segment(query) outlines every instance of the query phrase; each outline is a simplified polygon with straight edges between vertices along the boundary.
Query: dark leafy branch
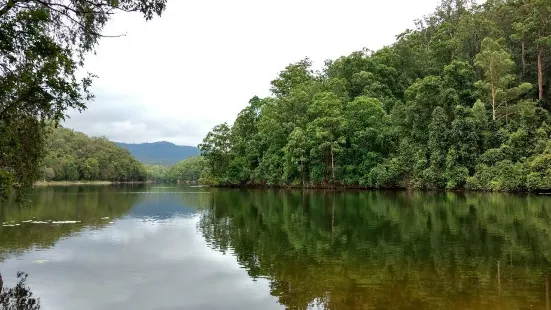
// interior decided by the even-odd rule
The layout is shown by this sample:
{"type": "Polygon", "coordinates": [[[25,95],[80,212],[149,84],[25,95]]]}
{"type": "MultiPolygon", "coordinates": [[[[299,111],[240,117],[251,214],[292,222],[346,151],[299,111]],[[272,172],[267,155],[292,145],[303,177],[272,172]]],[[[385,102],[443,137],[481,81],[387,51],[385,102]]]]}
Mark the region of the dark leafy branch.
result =
{"type": "Polygon", "coordinates": [[[4,197],[11,188],[26,189],[40,176],[40,171],[45,135],[50,124],[56,125],[63,119],[68,109],[84,110],[88,101],[93,98],[90,88],[94,75],[90,74],[83,78],[77,78],[76,72],[83,64],[85,55],[94,49],[100,38],[108,36],[102,32],[106,23],[116,12],[139,12],[148,20],[164,11],[167,0],[8,0],[0,2],[0,181],[0,197],[4,197]],[[28,152],[27,156],[20,156],[23,151],[28,152]]]}

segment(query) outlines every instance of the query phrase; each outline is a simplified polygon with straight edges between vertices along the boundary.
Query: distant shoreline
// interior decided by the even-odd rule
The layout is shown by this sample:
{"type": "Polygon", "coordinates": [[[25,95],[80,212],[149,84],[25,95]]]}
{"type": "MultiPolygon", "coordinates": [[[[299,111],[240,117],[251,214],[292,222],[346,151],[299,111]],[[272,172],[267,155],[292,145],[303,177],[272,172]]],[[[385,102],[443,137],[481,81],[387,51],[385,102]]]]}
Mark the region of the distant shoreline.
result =
{"type": "MultiPolygon", "coordinates": [[[[326,185],[308,185],[304,186],[296,185],[282,185],[244,184],[239,185],[223,184],[200,184],[186,183],[189,185],[195,185],[191,187],[206,187],[217,188],[240,189],[265,189],[288,190],[333,190],[356,191],[407,191],[430,192],[473,192],[526,194],[551,195],[551,191],[500,191],[472,190],[463,189],[453,190],[429,189],[416,189],[401,187],[375,188],[356,186],[342,186],[328,184],[326,185]]],[[[184,183],[160,183],[153,181],[118,182],[114,181],[38,181],[33,184],[34,187],[63,186],[92,185],[112,185],[135,184],[186,184],[184,183]]]]}
{"type": "Polygon", "coordinates": [[[85,185],[105,185],[126,184],[152,184],[153,182],[148,181],[124,182],[102,181],[38,181],[33,184],[35,187],[56,186],[62,186],[85,185]]]}

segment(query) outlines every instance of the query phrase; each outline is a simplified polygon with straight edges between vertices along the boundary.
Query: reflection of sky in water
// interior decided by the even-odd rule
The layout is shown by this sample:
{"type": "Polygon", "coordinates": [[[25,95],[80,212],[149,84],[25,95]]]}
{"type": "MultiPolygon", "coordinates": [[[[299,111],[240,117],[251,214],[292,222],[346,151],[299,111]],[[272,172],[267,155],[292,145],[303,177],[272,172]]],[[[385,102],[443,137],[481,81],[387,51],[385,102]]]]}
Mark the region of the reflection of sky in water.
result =
{"type": "MultiPolygon", "coordinates": [[[[193,216],[196,212],[196,207],[186,205],[182,200],[174,199],[174,195],[177,195],[181,193],[170,194],[172,193],[156,193],[153,192],[142,194],[147,198],[142,201],[131,208],[127,215],[134,218],[141,218],[162,219],[185,216],[193,216]]],[[[185,195],[197,195],[200,193],[185,193],[185,195]]]]}
{"type": "Polygon", "coordinates": [[[266,279],[251,280],[246,271],[239,266],[233,257],[210,249],[196,230],[198,217],[194,208],[184,206],[168,194],[150,195],[131,209],[127,216],[100,230],[86,229],[74,236],[60,240],[54,247],[40,251],[29,251],[18,257],[13,257],[1,263],[0,270],[9,286],[15,282],[14,276],[19,269],[29,274],[29,284],[35,296],[40,298],[43,309],[260,309],[279,308],[276,298],[270,296],[268,283],[266,279]]]}

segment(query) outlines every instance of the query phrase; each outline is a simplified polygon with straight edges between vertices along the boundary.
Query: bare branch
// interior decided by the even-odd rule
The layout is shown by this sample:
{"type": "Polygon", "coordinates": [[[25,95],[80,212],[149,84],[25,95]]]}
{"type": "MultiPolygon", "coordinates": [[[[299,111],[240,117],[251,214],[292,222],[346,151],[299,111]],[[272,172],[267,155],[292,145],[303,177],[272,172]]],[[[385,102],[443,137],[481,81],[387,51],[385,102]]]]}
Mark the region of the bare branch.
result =
{"type": "Polygon", "coordinates": [[[20,2],[27,1],[25,0],[8,0],[8,1],[3,8],[0,9],[0,16],[2,16],[6,14],[13,8],[14,8],[17,3],[20,2]]]}

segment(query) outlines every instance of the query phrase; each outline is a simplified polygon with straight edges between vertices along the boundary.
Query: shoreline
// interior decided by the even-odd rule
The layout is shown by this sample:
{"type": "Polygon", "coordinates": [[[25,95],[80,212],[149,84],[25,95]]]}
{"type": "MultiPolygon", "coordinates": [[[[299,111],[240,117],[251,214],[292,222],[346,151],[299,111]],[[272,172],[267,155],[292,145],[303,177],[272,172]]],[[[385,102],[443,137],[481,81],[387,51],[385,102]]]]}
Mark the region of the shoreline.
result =
{"type": "MultiPolygon", "coordinates": [[[[419,189],[400,187],[387,187],[375,188],[358,186],[326,185],[309,185],[305,186],[297,185],[272,185],[250,184],[235,185],[229,184],[199,184],[195,186],[215,188],[240,189],[267,190],[271,189],[276,190],[325,190],[348,191],[404,191],[427,192],[470,192],[493,193],[531,194],[546,195],[551,195],[551,191],[492,191],[465,189],[457,189],[453,190],[445,189],[419,189]]],[[[33,187],[64,186],[69,186],[90,185],[94,186],[105,185],[123,185],[127,184],[131,185],[152,184],[166,184],[152,181],[119,182],[117,181],[38,181],[33,184],[33,187]]],[[[181,183],[165,183],[168,184],[183,184],[181,183]]]]}
{"type": "Polygon", "coordinates": [[[488,193],[500,193],[523,194],[551,195],[551,189],[538,191],[508,191],[504,190],[500,191],[465,189],[440,189],[397,187],[382,187],[378,188],[359,186],[350,186],[325,184],[317,185],[308,185],[304,186],[298,185],[275,185],[253,184],[244,184],[240,185],[228,184],[210,184],[209,187],[216,188],[241,189],[265,189],[288,190],[326,190],[349,191],[397,191],[420,192],[446,192],[465,193],[469,192],[488,193]]]}
{"type": "Polygon", "coordinates": [[[64,186],[87,185],[108,185],[129,184],[153,184],[153,182],[147,181],[126,182],[106,181],[38,181],[33,184],[33,187],[37,187],[58,186],[64,186]]]}

